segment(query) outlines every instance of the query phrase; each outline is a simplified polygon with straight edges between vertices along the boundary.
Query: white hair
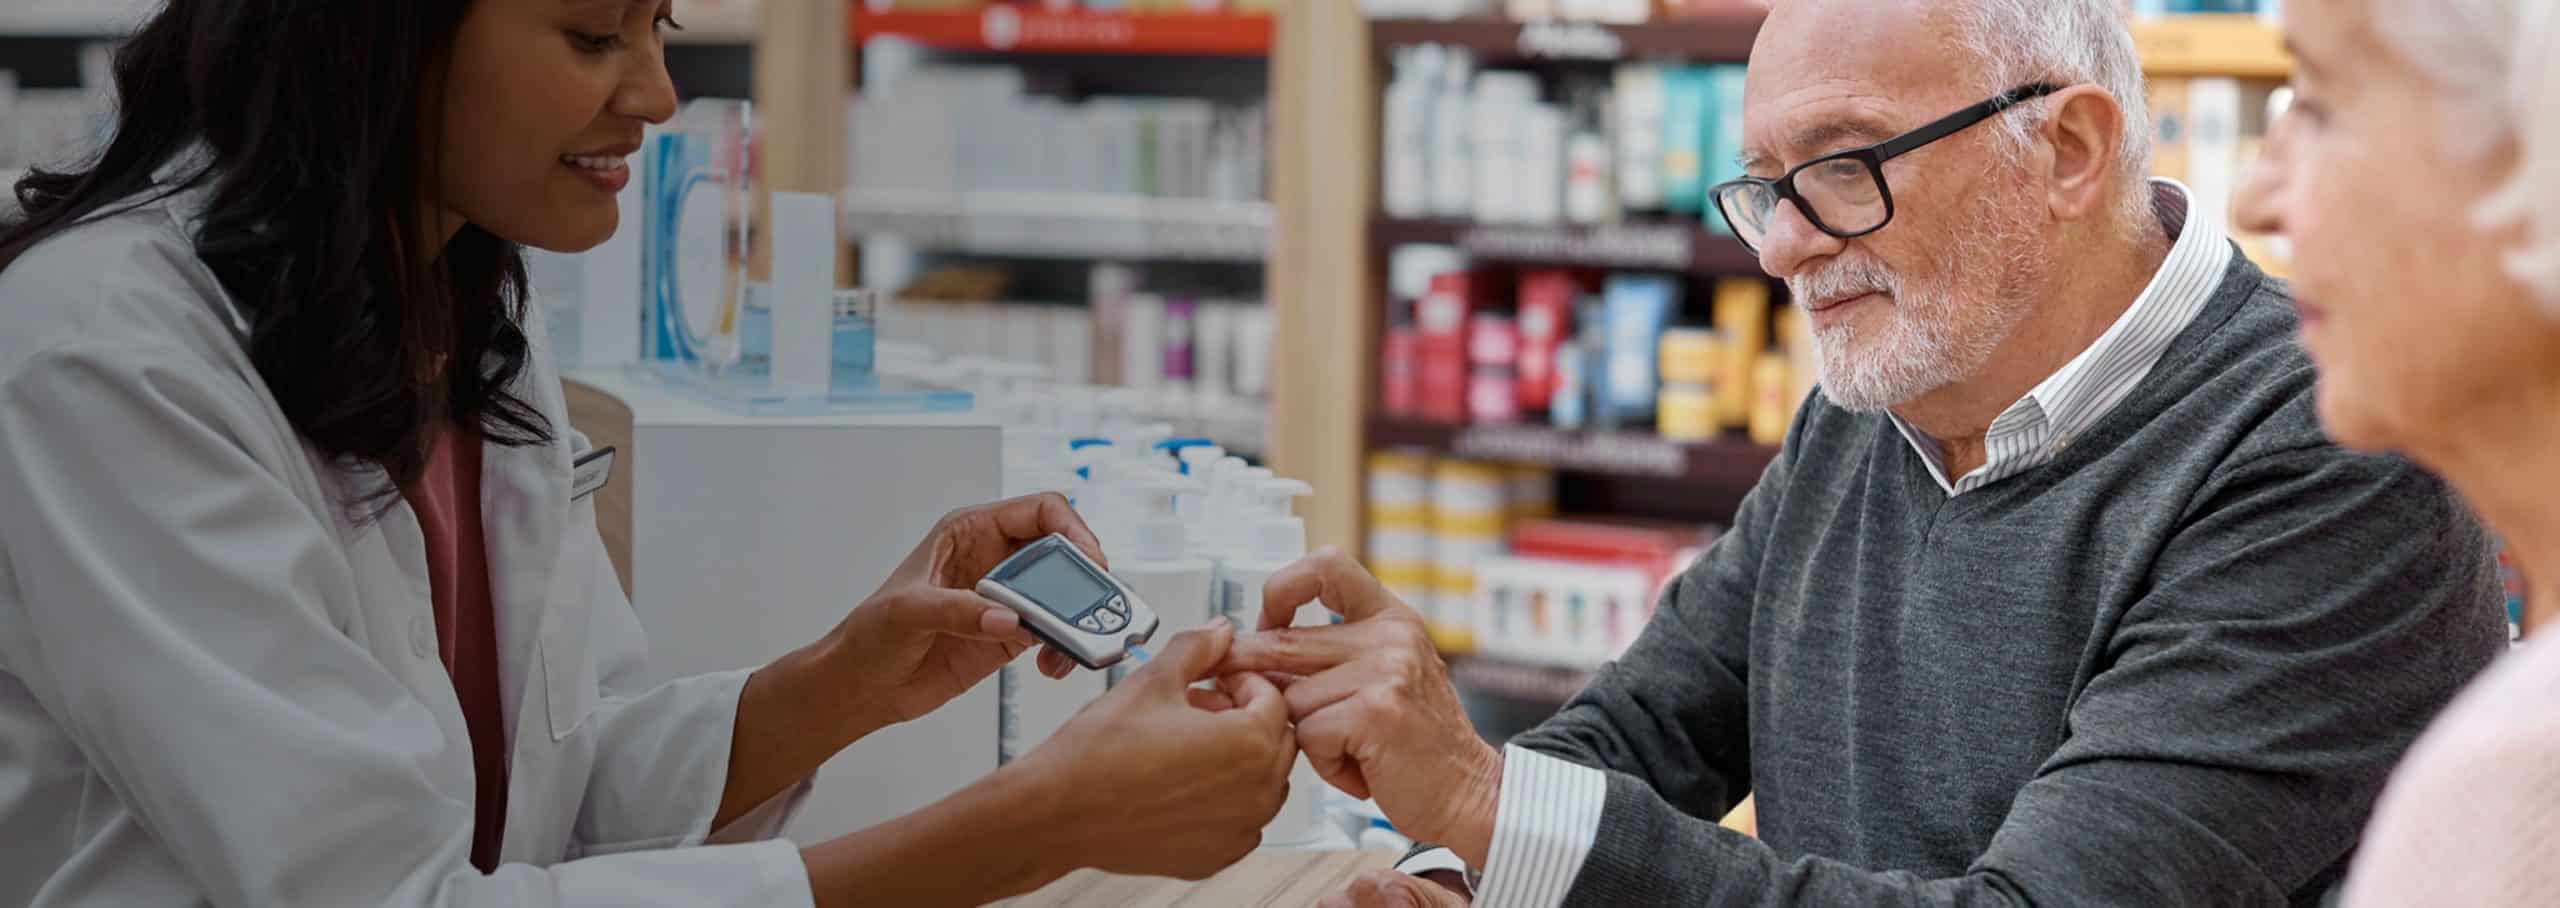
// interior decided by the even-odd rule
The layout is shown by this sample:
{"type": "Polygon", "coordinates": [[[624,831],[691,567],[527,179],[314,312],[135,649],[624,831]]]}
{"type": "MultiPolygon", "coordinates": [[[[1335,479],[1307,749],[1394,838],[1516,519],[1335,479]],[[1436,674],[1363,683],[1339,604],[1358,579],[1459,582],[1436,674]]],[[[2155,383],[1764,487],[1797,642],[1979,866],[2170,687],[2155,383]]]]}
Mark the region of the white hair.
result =
{"type": "MultiPolygon", "coordinates": [[[[2119,0],[1951,0],[1959,45],[1984,67],[1986,96],[2043,80],[2063,86],[2092,83],[2111,94],[2124,115],[2118,165],[2129,188],[2141,186],[2149,173],[2151,128],[2142,70],[2119,0]]],[[[2011,153],[2022,152],[2050,114],[2050,105],[2029,104],[1993,120],[2011,153]]],[[[2128,205],[2135,211],[2149,211],[2149,193],[2129,192],[2128,205]]]]}
{"type": "Polygon", "coordinates": [[[2521,229],[2523,246],[2507,253],[2508,272],[2537,293],[2546,306],[2560,314],[2560,213],[2553,210],[2560,202],[2560,116],[2547,101],[2560,87],[2560,0],[2392,0],[2394,27],[2380,30],[2381,37],[2437,82],[2445,97],[2445,121],[2436,131],[2456,155],[2476,159],[2513,140],[2517,151],[2516,172],[2475,211],[2475,224],[2486,232],[2521,229]]]}

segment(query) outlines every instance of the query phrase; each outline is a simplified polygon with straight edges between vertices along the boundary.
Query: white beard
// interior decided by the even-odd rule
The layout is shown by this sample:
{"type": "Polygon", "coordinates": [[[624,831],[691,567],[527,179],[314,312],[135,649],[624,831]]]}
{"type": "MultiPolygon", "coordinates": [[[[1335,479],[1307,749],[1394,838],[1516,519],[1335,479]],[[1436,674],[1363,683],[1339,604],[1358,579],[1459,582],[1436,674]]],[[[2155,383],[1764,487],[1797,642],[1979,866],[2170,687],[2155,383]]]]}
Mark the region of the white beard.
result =
{"type": "Polygon", "coordinates": [[[1926,284],[1910,280],[1871,260],[1840,260],[1822,270],[1788,279],[1795,300],[1804,301],[1879,292],[1890,297],[1881,329],[1863,332],[1847,322],[1815,330],[1813,339],[1823,394],[1837,406],[1853,412],[1877,412],[1898,406],[1976,375],[2030,312],[2031,304],[2010,288],[2035,285],[2029,278],[2045,266],[2017,220],[1997,216],[1986,198],[1982,207],[1991,228],[1969,241],[1942,247],[1929,265],[1942,281],[1926,284]]]}

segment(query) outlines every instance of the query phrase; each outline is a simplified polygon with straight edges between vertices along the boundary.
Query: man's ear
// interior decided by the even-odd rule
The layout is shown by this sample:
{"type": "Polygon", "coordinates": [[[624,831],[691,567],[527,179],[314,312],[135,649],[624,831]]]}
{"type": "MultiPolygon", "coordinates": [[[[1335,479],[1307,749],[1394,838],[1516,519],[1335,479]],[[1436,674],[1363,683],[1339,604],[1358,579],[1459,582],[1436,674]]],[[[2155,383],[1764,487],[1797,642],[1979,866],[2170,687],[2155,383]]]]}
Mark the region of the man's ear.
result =
{"type": "Polygon", "coordinates": [[[2125,116],[2122,106],[2105,89],[2085,84],[2066,89],[2051,97],[2052,112],[2039,131],[2052,151],[2046,175],[2049,188],[2048,204],[2056,220],[2071,221],[2087,217],[2104,207],[2110,190],[2119,178],[2125,116]]]}

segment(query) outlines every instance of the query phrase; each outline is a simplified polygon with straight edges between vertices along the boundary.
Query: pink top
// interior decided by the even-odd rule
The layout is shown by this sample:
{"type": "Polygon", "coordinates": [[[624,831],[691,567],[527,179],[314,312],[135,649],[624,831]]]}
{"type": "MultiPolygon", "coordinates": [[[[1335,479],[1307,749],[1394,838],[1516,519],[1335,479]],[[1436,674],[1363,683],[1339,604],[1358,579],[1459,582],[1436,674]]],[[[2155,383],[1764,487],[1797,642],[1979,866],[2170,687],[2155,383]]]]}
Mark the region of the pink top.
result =
{"type": "Polygon", "coordinates": [[[439,634],[441,659],[454,683],[473,753],[476,772],[476,816],[472,863],[485,873],[497,866],[505,813],[507,790],[507,745],[499,692],[499,663],[481,511],[482,433],[474,426],[453,426],[436,434],[425,471],[415,483],[400,490],[416,515],[424,537],[435,625],[439,634]]]}
{"type": "Polygon", "coordinates": [[[2347,908],[2560,905],[2560,640],[2548,633],[2504,657],[2462,694],[2419,740],[2392,778],[2369,825],[2350,874],[2343,904],[2347,908]]]}

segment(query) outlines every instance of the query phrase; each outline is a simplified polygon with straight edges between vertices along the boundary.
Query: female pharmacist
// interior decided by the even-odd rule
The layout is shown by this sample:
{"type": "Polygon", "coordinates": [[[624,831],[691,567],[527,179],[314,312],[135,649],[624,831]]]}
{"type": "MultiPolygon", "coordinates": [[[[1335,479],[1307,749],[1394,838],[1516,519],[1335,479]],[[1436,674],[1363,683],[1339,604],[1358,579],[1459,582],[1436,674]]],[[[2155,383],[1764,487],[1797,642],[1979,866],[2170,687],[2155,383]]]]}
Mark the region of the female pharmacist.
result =
{"type": "Polygon", "coordinates": [[[759,670],[639,686],[641,637],[570,480],[578,445],[534,320],[524,318],[521,248],[585,249],[613,232],[623,158],[676,103],[661,59],[666,0],[171,0],[116,57],[122,128],[85,170],[31,176],[14,189],[25,215],[0,231],[0,843],[0,905],[966,905],[1028,891],[1074,867],[1200,877],[1248,852],[1281,802],[1294,749],[1277,694],[1256,678],[1189,693],[1231,634],[1190,633],[1033,754],[917,814],[805,849],[770,837],[820,762],[868,732],[930,712],[1030,644],[1012,616],[960,589],[1023,541],[1061,531],[1090,550],[1093,538],[1054,496],[954,513],[826,637],[759,670]]]}
{"type": "Polygon", "coordinates": [[[2296,100],[2271,137],[2259,172],[2237,201],[2243,227],[2289,235],[2295,251],[2303,339],[2321,371],[2318,403],[2325,426],[2344,444],[2404,452],[2445,476],[2507,541],[2536,597],[2526,619],[2531,641],[2475,682],[2413,747],[2382,797],[2345,886],[2348,907],[2560,905],[2560,670],[2560,595],[2560,461],[2560,106],[2560,0],[2297,0],[2286,7],[2285,32],[2297,51],[2296,100]]]}

